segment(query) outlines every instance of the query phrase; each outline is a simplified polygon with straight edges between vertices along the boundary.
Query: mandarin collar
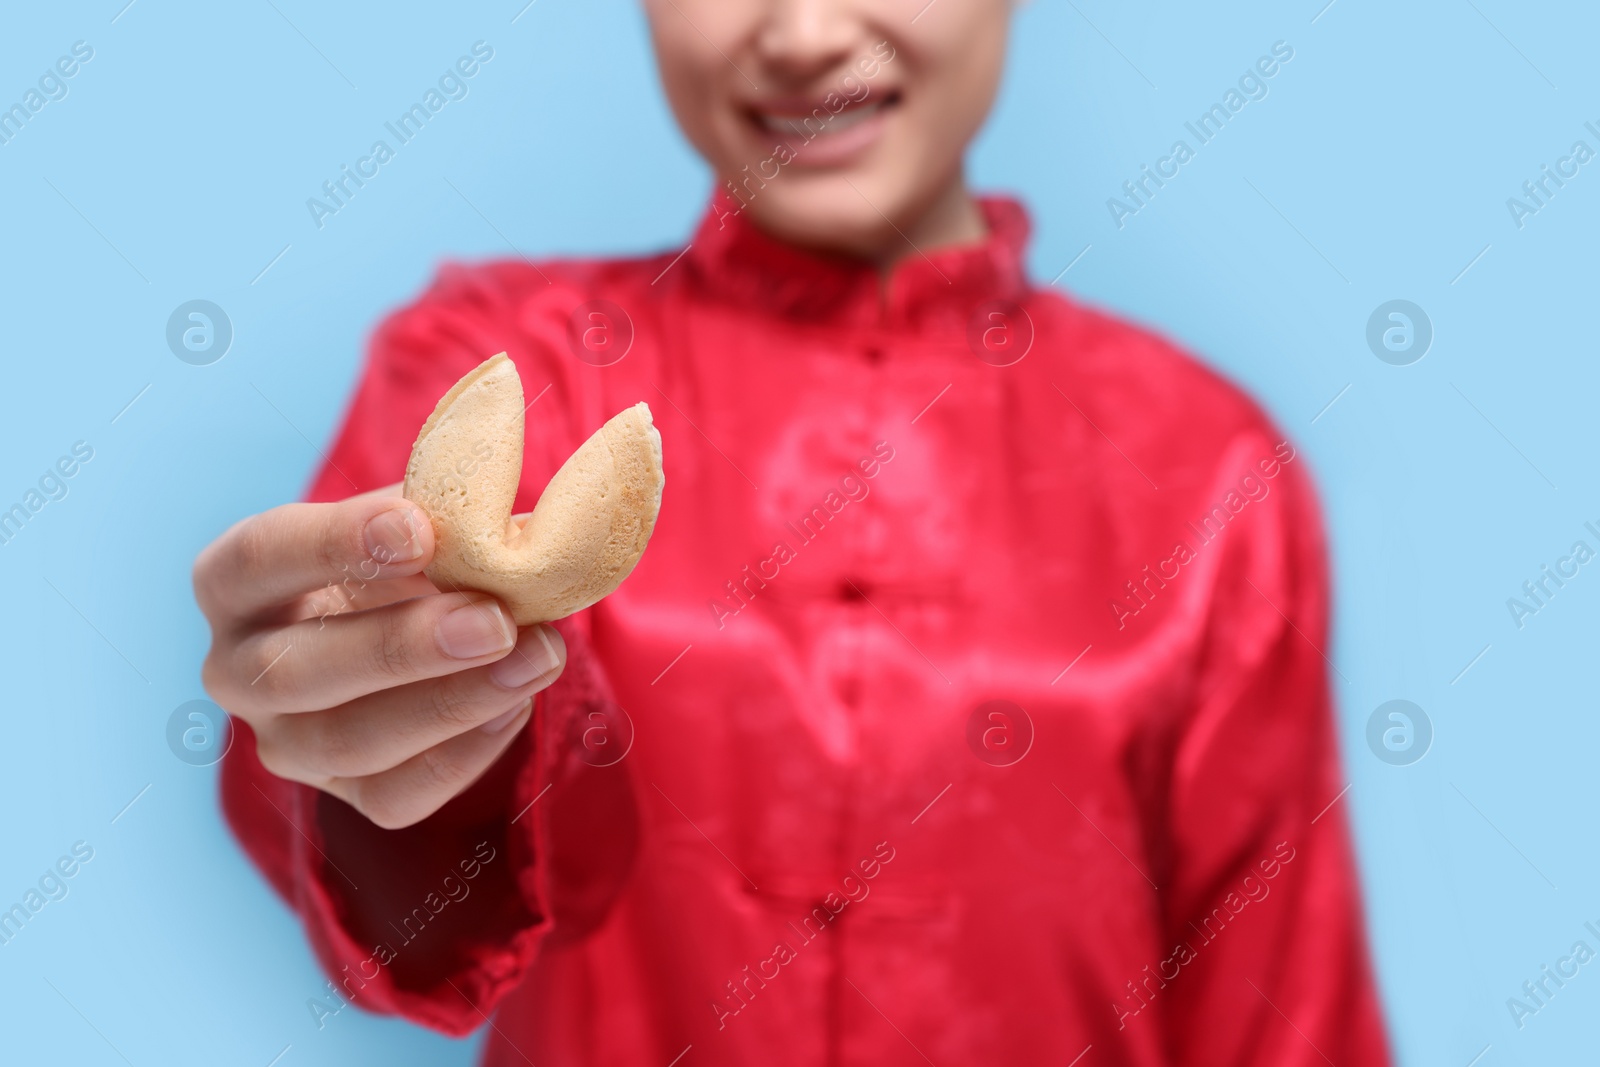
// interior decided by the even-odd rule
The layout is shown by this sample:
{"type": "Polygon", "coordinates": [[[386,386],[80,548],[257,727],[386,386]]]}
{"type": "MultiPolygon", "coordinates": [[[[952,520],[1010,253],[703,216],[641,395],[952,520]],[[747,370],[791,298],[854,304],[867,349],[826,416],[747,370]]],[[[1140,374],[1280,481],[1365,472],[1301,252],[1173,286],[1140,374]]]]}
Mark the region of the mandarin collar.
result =
{"type": "Polygon", "coordinates": [[[1023,259],[1031,228],[1026,209],[1015,199],[1000,196],[980,197],[978,203],[988,228],[984,239],[905,256],[892,269],[885,283],[872,263],[853,258],[810,251],[789,244],[762,231],[726,192],[716,193],[685,254],[686,280],[708,298],[796,319],[850,326],[934,329],[963,326],[981,305],[1022,300],[1029,289],[1023,259]]]}

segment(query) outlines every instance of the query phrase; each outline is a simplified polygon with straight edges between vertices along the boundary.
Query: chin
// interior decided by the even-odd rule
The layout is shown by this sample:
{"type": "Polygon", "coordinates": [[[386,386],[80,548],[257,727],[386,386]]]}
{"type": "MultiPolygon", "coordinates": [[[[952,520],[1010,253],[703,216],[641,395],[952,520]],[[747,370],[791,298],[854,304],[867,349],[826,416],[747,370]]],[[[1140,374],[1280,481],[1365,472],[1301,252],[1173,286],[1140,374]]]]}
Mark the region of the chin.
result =
{"type": "Polygon", "coordinates": [[[780,190],[772,184],[750,206],[751,219],[765,231],[790,243],[820,251],[876,259],[894,251],[903,240],[886,218],[902,217],[906,207],[901,198],[882,192],[886,183],[866,175],[839,174],[807,176],[780,190]]]}

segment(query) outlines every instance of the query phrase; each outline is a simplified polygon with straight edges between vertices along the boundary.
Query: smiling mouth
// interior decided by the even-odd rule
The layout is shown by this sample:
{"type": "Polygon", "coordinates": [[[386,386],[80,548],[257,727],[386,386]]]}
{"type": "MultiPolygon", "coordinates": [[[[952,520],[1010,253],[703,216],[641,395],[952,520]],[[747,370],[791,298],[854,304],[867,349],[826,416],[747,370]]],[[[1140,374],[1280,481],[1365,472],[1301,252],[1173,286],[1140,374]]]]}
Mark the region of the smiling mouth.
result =
{"type": "Polygon", "coordinates": [[[819,102],[809,111],[798,108],[788,108],[767,110],[758,107],[751,110],[751,118],[764,131],[781,135],[809,139],[839,134],[883,113],[899,103],[900,95],[897,90],[892,90],[869,102],[853,103],[835,113],[819,102]]]}

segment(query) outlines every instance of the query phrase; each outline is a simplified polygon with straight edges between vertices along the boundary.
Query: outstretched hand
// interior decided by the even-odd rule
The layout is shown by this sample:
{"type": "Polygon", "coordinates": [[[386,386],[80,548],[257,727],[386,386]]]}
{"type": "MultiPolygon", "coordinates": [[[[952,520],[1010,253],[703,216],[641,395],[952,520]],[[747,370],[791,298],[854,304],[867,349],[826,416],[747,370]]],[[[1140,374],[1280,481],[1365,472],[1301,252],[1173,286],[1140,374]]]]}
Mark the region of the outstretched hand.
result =
{"type": "Polygon", "coordinates": [[[284,505],[240,521],[200,553],[194,568],[195,596],[212,629],[212,644],[201,673],[206,690],[224,709],[253,727],[260,761],[272,773],[337,795],[383,828],[405,827],[423,819],[472,784],[506,748],[529,718],[534,694],[552,684],[566,665],[565,645],[556,630],[542,623],[518,631],[506,609],[493,597],[473,592],[442,592],[421,573],[434,552],[434,534],[425,512],[401,497],[397,485],[336,503],[284,505]]]}

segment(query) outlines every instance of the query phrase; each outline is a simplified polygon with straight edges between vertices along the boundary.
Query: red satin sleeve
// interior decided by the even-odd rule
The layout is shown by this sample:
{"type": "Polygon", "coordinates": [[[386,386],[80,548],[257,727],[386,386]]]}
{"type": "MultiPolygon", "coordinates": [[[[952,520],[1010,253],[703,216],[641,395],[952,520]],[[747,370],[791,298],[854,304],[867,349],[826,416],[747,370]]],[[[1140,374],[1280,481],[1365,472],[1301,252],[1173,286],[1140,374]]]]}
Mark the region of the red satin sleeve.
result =
{"type": "MultiPolygon", "coordinates": [[[[607,685],[588,649],[584,622],[562,623],[570,663],[562,679],[538,699],[534,722],[481,780],[428,819],[399,831],[378,828],[348,805],[313,788],[279,779],[261,767],[250,727],[236,722],[237,735],[222,765],[221,792],[225,816],[245,851],[302,919],[312,946],[335,988],[323,998],[331,1013],[343,1000],[369,1010],[400,1015],[452,1035],[470,1033],[520,980],[552,926],[551,879],[545,855],[555,847],[548,815],[577,801],[606,813],[606,797],[596,800],[590,769],[568,758],[540,760],[534,737],[565,737],[572,721],[606,698],[607,685]]],[[[502,306],[494,272],[463,273],[447,267],[427,295],[388,318],[376,332],[343,425],[306,497],[312,501],[333,501],[400,481],[416,433],[436,401],[465,371],[495,352],[511,351],[529,382],[555,363],[515,328],[515,307],[502,306]]],[[[530,419],[528,448],[533,466],[547,467],[574,446],[563,419],[530,419]]]]}
{"type": "MultiPolygon", "coordinates": [[[[1271,494],[1248,506],[1259,511],[1218,542],[1224,551],[1213,575],[1212,624],[1200,671],[1198,699],[1177,743],[1167,814],[1170,883],[1162,893],[1168,954],[1137,982],[1140,995],[1166,1001],[1171,1062],[1188,1065],[1234,1064],[1238,1067],[1386,1063],[1381,1021],[1366,956],[1355,864],[1351,853],[1328,684],[1328,581],[1321,523],[1303,458],[1297,456],[1263,484],[1271,494]]],[[[1218,470],[1235,473],[1294,450],[1275,434],[1241,437],[1218,470]]],[[[1220,482],[1212,495],[1220,501],[1229,488],[1220,482]]]]}

